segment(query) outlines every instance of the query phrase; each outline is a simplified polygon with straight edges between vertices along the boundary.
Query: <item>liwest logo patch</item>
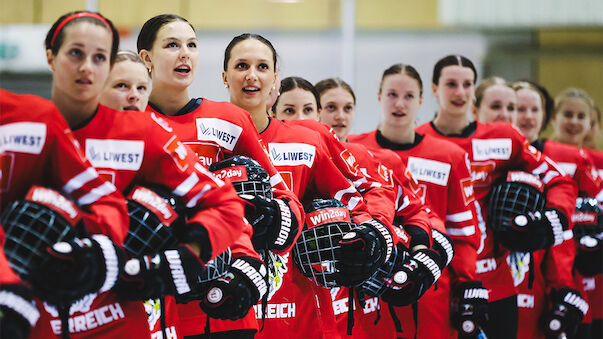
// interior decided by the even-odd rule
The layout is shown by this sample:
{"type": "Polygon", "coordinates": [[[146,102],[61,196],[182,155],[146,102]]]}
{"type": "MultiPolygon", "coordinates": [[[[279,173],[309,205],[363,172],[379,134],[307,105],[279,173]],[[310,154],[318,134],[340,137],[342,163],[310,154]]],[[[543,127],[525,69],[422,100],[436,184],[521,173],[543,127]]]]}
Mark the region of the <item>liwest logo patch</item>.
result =
{"type": "Polygon", "coordinates": [[[26,122],[19,123],[13,123],[0,126],[0,153],[7,151],[35,154],[39,154],[44,146],[47,132],[46,125],[42,123],[26,122]]]}
{"type": "Polygon", "coordinates": [[[269,143],[269,154],[275,166],[295,166],[304,165],[310,168],[312,167],[315,157],[316,150],[314,146],[301,143],[269,143]]]}
{"type": "Polygon", "coordinates": [[[104,140],[94,139],[86,139],[85,144],[85,150],[86,156],[95,168],[108,168],[120,170],[139,170],[142,163],[144,152],[144,141],[132,140],[120,140],[108,139],[104,140]]]}
{"type": "Polygon", "coordinates": [[[512,152],[512,143],[511,139],[507,138],[502,138],[498,139],[473,139],[472,141],[473,161],[479,161],[491,159],[498,159],[503,160],[510,159],[512,152]]]}
{"type": "Polygon", "coordinates": [[[433,183],[439,185],[446,186],[448,181],[451,165],[446,163],[432,160],[414,157],[409,157],[407,167],[412,175],[412,177],[419,181],[424,181],[433,183]]]}
{"type": "Polygon", "coordinates": [[[197,136],[198,140],[207,141],[212,141],[225,148],[232,151],[234,148],[242,131],[241,127],[223,120],[214,118],[196,118],[197,132],[197,136]]]}

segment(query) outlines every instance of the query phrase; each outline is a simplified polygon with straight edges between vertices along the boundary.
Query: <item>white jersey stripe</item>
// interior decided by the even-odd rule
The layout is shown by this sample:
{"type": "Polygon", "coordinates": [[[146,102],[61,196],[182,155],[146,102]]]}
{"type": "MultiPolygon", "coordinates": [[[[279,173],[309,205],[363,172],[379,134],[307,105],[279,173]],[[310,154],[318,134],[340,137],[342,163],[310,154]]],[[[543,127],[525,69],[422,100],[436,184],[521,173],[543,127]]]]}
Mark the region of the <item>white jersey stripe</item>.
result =
{"type": "Polygon", "coordinates": [[[542,163],[542,164],[532,171],[533,174],[538,175],[539,175],[547,171],[549,168],[548,164],[545,162],[542,163]]]}
{"type": "Polygon", "coordinates": [[[204,174],[214,181],[219,187],[221,187],[225,184],[222,180],[218,178],[212,173],[204,167],[200,163],[196,163],[195,166],[196,169],[200,172],[204,174]]]}
{"type": "Polygon", "coordinates": [[[402,187],[401,186],[397,186],[397,195],[395,201],[395,210],[398,211],[402,208],[398,209],[398,204],[399,200],[403,193],[402,187]]]}
{"type": "Polygon", "coordinates": [[[349,210],[353,210],[360,201],[361,199],[358,197],[352,197],[347,205],[347,207],[349,210]]]}
{"type": "Polygon", "coordinates": [[[187,194],[200,180],[196,173],[192,173],[189,177],[182,182],[182,183],[172,192],[178,196],[183,196],[187,194]]]}
{"type": "MultiPolygon", "coordinates": [[[[277,173],[271,177],[270,178],[270,185],[273,187],[281,182],[283,182],[283,180],[279,173],[277,173]]],[[[291,189],[290,187],[289,189],[291,189]]],[[[286,184],[285,185],[286,187],[286,184]]]]}
{"type": "Polygon", "coordinates": [[[403,200],[403,203],[397,211],[401,211],[410,205],[410,201],[408,197],[409,196],[405,196],[403,200]]]}
{"type": "Polygon", "coordinates": [[[446,221],[455,222],[461,222],[471,220],[473,217],[472,212],[469,210],[465,211],[454,214],[448,214],[446,217],[446,221]]]}
{"type": "Polygon", "coordinates": [[[99,176],[97,172],[92,166],[84,171],[70,179],[63,187],[63,191],[69,194],[76,190],[80,188],[90,181],[95,179],[99,176]]]}
{"type": "Polygon", "coordinates": [[[342,198],[344,194],[349,193],[353,193],[357,192],[357,191],[353,185],[350,185],[347,189],[341,190],[336,193],[334,197],[336,199],[341,201],[342,198]]]}
{"type": "Polygon", "coordinates": [[[102,197],[116,191],[116,187],[110,182],[106,182],[101,185],[93,189],[87,194],[82,197],[78,200],[78,205],[82,206],[83,205],[88,205],[95,202],[102,197]]]}
{"type": "Polygon", "coordinates": [[[447,228],[446,231],[447,234],[453,236],[470,236],[474,234],[475,234],[475,227],[474,225],[470,225],[462,228],[447,228]]]}
{"type": "Polygon", "coordinates": [[[353,183],[355,187],[359,187],[362,184],[367,182],[367,179],[363,177],[363,178],[360,179],[353,182],[353,183]]]}
{"type": "Polygon", "coordinates": [[[202,198],[211,188],[212,187],[208,184],[204,186],[200,193],[199,193],[192,198],[186,205],[187,208],[192,208],[197,205],[198,200],[202,198]]]}

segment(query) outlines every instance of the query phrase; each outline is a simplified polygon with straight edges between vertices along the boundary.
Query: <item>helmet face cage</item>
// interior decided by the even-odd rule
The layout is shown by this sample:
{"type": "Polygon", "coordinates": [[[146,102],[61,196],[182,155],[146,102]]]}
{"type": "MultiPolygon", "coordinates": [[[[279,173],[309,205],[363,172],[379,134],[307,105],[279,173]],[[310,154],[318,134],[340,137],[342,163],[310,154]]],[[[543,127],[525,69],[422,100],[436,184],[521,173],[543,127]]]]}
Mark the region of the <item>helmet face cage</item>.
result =
{"type": "Polygon", "coordinates": [[[242,156],[235,156],[210,165],[209,170],[215,174],[221,179],[230,178],[233,185],[238,195],[247,194],[257,196],[261,196],[269,199],[273,199],[272,188],[270,182],[270,177],[266,170],[256,161],[250,158],[242,156]],[[236,173],[236,168],[245,167],[245,173],[236,173]],[[235,171],[228,171],[232,168],[235,171]]]}
{"type": "Polygon", "coordinates": [[[545,204],[545,198],[544,194],[534,187],[527,184],[515,182],[506,182],[495,185],[491,190],[489,204],[489,225],[496,231],[504,230],[510,227],[511,219],[517,215],[524,214],[529,212],[542,211],[545,204]]]}
{"type": "Polygon", "coordinates": [[[127,204],[130,222],[129,231],[124,241],[123,247],[130,255],[137,256],[163,250],[171,246],[176,245],[177,241],[172,227],[164,225],[157,216],[152,211],[133,200],[128,199],[127,204]]]}
{"type": "Polygon", "coordinates": [[[400,249],[396,246],[395,246],[390,259],[377,269],[377,271],[368,279],[363,282],[361,286],[362,289],[368,296],[377,297],[381,296],[385,291],[389,282],[393,276],[397,261],[404,262],[408,260],[408,252],[400,249]]]}
{"type": "Polygon", "coordinates": [[[222,253],[215,258],[207,262],[205,266],[205,270],[198,278],[198,283],[204,283],[209,281],[214,280],[226,275],[232,263],[232,254],[230,248],[226,248],[228,249],[222,253]]]}
{"type": "Polygon", "coordinates": [[[300,236],[294,245],[293,250],[293,257],[303,275],[318,285],[327,288],[333,288],[339,286],[336,281],[338,271],[335,267],[337,261],[335,253],[340,247],[339,242],[345,233],[349,232],[355,225],[348,222],[335,222],[317,226],[313,228],[303,230],[300,236]]]}
{"type": "Polygon", "coordinates": [[[75,238],[75,231],[72,224],[67,221],[64,217],[50,208],[35,202],[24,200],[14,202],[2,215],[0,222],[5,232],[4,252],[13,270],[24,279],[28,278],[30,272],[35,269],[46,255],[46,249],[58,242],[75,238]]]}
{"type": "Polygon", "coordinates": [[[245,181],[243,182],[232,182],[233,185],[238,195],[247,194],[255,196],[261,196],[268,199],[273,199],[272,189],[269,183],[262,181],[245,181]]]}

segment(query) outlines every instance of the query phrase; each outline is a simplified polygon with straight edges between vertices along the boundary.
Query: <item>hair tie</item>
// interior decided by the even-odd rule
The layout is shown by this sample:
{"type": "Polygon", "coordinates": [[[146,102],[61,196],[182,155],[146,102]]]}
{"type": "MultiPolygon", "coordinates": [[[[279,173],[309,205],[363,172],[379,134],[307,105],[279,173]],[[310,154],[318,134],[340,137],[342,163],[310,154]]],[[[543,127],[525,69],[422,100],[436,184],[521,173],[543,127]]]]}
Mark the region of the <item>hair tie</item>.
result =
{"type": "Polygon", "coordinates": [[[54,43],[55,40],[58,34],[67,23],[72,20],[78,18],[87,17],[94,18],[104,23],[109,30],[112,31],[111,27],[105,18],[98,14],[90,12],[80,12],[71,15],[65,18],[57,27],[55,31],[51,40],[50,46],[53,47],[54,43]]]}

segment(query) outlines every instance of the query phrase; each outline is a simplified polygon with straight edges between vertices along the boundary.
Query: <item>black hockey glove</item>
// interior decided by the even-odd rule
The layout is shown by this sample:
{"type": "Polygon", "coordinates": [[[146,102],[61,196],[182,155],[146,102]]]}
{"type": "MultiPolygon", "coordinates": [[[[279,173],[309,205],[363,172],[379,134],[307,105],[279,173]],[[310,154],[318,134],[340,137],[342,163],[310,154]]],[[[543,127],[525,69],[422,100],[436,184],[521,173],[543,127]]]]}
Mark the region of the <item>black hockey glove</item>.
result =
{"type": "Polygon", "coordinates": [[[447,234],[440,232],[435,229],[432,229],[433,245],[431,247],[439,253],[445,268],[447,266],[448,266],[453,258],[454,254],[454,248],[451,240],[447,234]]]}
{"type": "Polygon", "coordinates": [[[90,238],[76,239],[66,242],[57,243],[47,250],[48,254],[38,268],[32,272],[30,281],[33,291],[36,296],[52,305],[58,306],[71,303],[90,293],[102,293],[113,288],[117,280],[124,256],[122,251],[107,237],[103,235],[94,235],[90,238]]]}
{"type": "Polygon", "coordinates": [[[578,239],[578,247],[574,263],[574,267],[582,276],[591,277],[603,272],[603,233],[592,235],[585,235],[578,239]]]}
{"type": "Polygon", "coordinates": [[[479,332],[480,328],[484,327],[488,319],[488,290],[483,287],[481,281],[466,281],[458,284],[453,290],[453,296],[451,302],[451,320],[452,324],[459,332],[459,337],[474,336],[479,332]]]}
{"type": "Polygon", "coordinates": [[[236,259],[229,270],[228,274],[224,276],[207,283],[204,292],[204,296],[200,304],[201,309],[211,318],[226,320],[235,320],[240,319],[246,316],[252,306],[256,304],[267,291],[267,286],[265,278],[266,274],[265,265],[259,260],[249,257],[241,257],[236,259]]]}
{"type": "Polygon", "coordinates": [[[36,323],[40,315],[35,304],[32,300],[31,292],[25,286],[14,284],[0,285],[0,338],[6,338],[25,339],[29,337],[30,330],[36,323]]]}
{"type": "Polygon", "coordinates": [[[515,251],[529,252],[547,248],[561,244],[564,240],[563,231],[568,229],[568,221],[566,216],[555,208],[548,208],[541,212],[540,211],[515,216],[512,220],[509,227],[503,230],[497,231],[496,238],[502,245],[510,250],[515,251]]]}
{"type": "Polygon", "coordinates": [[[563,333],[572,338],[576,332],[581,322],[588,310],[589,306],[585,300],[581,298],[580,293],[572,289],[565,288],[558,290],[552,290],[550,296],[551,304],[551,308],[548,312],[544,314],[541,320],[544,331],[546,335],[557,336],[563,333]]]}
{"type": "Polygon", "coordinates": [[[115,289],[121,298],[128,300],[144,300],[157,298],[167,295],[174,295],[178,304],[200,299],[201,289],[197,279],[204,270],[204,265],[190,249],[184,246],[180,246],[175,249],[166,250],[158,254],[142,256],[128,260],[125,264],[122,273],[115,289]]]}
{"type": "Polygon", "coordinates": [[[397,262],[394,273],[385,291],[381,296],[383,300],[394,306],[404,306],[409,305],[417,301],[435,282],[440,277],[443,266],[443,260],[437,252],[431,249],[420,249],[411,254],[410,258],[405,262],[397,262]]]}
{"type": "Polygon", "coordinates": [[[378,220],[373,219],[355,227],[349,232],[343,235],[342,239],[339,241],[340,247],[335,253],[337,259],[335,263],[336,268],[339,272],[337,281],[343,286],[352,287],[359,285],[374,274],[378,268],[388,260],[393,250],[393,242],[391,234],[387,228],[378,220]]]}
{"type": "Polygon", "coordinates": [[[253,228],[252,243],[256,250],[271,249],[271,250],[282,251],[292,245],[298,232],[299,227],[297,219],[284,199],[268,199],[261,196],[256,196],[245,194],[239,196],[246,201],[245,216],[253,228]]]}

